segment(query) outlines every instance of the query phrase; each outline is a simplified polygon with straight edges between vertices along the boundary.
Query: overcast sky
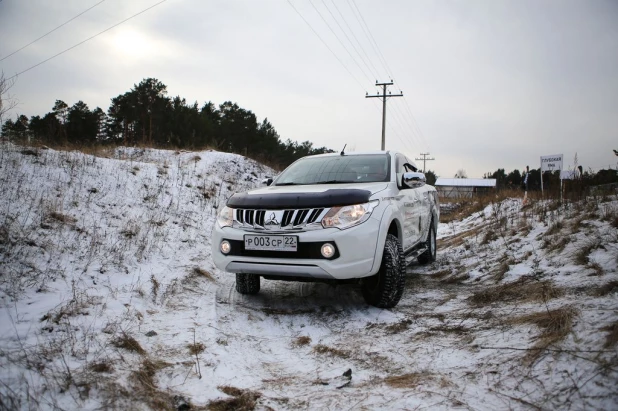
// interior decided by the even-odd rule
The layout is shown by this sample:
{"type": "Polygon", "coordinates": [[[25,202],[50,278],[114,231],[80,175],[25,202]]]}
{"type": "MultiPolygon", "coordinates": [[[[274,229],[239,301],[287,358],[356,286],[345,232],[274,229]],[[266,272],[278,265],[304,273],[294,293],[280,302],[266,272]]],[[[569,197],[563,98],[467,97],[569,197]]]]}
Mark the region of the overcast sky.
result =
{"type": "MultiPolygon", "coordinates": [[[[618,149],[618,2],[611,0],[450,1],[284,0],[167,0],[154,8],[41,65],[18,76],[11,92],[20,102],[13,114],[40,115],[49,112],[57,98],[71,105],[80,100],[107,110],[111,98],[125,92],[144,78],[155,77],[167,85],[169,95],[185,97],[189,102],[213,101],[216,105],[228,100],[254,112],[260,121],[266,116],[284,140],[310,141],[339,151],[345,144],[354,151],[380,149],[382,105],[378,99],[365,99],[365,93],[376,94],[375,81],[395,80],[392,93],[402,90],[405,96],[388,99],[386,148],[399,150],[414,158],[427,151],[437,159],[426,164],[441,177],[451,177],[461,168],[472,178],[500,168],[539,167],[539,155],[565,154],[565,168],[572,167],[576,152],[581,165],[595,169],[618,165],[612,149],[618,149]]],[[[159,2],[161,0],[107,0],[39,41],[0,62],[5,77],[12,76],[159,2]]],[[[0,0],[0,60],[102,0],[0,0]]]]}

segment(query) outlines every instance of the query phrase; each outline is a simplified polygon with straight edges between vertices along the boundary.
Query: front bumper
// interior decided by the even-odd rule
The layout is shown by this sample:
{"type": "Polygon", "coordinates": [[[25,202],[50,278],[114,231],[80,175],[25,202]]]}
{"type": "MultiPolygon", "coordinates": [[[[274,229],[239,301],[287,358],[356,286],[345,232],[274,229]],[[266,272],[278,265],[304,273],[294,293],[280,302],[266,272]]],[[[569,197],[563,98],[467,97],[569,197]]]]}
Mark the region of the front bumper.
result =
{"type": "MultiPolygon", "coordinates": [[[[234,273],[246,273],[284,277],[304,277],[320,279],[349,279],[366,277],[374,274],[372,267],[377,271],[379,264],[374,264],[379,234],[380,221],[372,216],[365,222],[357,226],[344,230],[333,228],[316,230],[304,232],[286,232],[285,235],[293,235],[298,236],[299,249],[302,243],[321,243],[328,242],[336,244],[338,255],[335,259],[317,258],[309,258],[305,255],[300,258],[296,258],[295,252],[280,252],[276,257],[255,255],[260,253],[252,252],[252,256],[242,255],[223,255],[219,248],[221,241],[225,240],[232,241],[244,249],[244,234],[260,234],[230,227],[221,228],[215,223],[212,239],[212,258],[218,269],[234,273]]],[[[262,233],[270,235],[277,235],[272,233],[262,233]]]]}

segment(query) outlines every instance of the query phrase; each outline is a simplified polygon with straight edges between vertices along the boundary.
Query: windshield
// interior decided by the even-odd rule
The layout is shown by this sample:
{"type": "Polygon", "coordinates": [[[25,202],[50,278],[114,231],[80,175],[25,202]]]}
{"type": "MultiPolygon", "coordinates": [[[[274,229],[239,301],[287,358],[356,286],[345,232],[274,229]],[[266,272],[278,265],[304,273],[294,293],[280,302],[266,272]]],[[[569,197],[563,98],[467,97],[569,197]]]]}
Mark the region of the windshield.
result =
{"type": "Polygon", "coordinates": [[[276,180],[275,185],[297,185],[343,183],[384,182],[390,180],[390,157],[386,154],[372,154],[368,155],[348,155],[340,156],[308,157],[297,161],[284,170],[276,180]]]}

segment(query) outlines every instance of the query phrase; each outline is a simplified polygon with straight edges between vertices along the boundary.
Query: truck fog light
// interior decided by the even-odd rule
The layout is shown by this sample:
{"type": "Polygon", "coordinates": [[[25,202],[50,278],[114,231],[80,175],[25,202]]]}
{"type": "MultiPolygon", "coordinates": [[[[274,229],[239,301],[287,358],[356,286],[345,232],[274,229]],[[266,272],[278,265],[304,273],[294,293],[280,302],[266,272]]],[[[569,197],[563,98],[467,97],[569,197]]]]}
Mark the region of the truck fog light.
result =
{"type": "Polygon", "coordinates": [[[321,248],[321,253],[323,257],[328,258],[332,258],[335,253],[335,246],[329,243],[325,243],[321,248]]]}
{"type": "Polygon", "coordinates": [[[231,245],[228,240],[223,240],[220,245],[220,251],[224,254],[226,255],[230,253],[231,249],[231,245]]]}

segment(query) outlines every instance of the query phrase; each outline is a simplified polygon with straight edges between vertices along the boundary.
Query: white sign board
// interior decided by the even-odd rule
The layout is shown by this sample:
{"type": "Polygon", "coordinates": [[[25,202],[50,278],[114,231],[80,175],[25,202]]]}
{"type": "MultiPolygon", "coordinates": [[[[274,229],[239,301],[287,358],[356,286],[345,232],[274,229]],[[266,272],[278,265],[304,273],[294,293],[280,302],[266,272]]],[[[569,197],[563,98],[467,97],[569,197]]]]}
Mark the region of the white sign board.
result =
{"type": "Polygon", "coordinates": [[[563,154],[556,154],[558,155],[541,156],[541,172],[549,171],[562,170],[563,160],[563,154]]]}
{"type": "Polygon", "coordinates": [[[560,172],[560,179],[563,180],[574,180],[580,177],[580,173],[579,170],[575,169],[576,170],[564,170],[560,172]]]}

